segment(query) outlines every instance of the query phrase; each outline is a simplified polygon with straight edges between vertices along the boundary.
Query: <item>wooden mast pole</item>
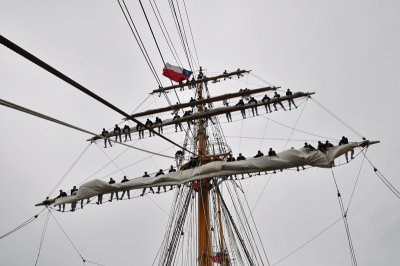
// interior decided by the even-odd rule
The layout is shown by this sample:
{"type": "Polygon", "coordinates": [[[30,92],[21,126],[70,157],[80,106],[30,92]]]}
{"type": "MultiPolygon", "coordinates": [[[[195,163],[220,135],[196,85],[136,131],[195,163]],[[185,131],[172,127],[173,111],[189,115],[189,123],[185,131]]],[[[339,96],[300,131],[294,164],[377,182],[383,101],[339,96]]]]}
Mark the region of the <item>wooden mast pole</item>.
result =
{"type": "MultiPolygon", "coordinates": [[[[211,235],[210,232],[210,225],[209,202],[209,179],[203,179],[199,181],[198,200],[198,266],[211,266],[212,264],[211,235]]],[[[199,161],[200,165],[207,163],[207,158],[205,157],[207,149],[206,145],[207,139],[206,133],[206,129],[204,126],[204,118],[199,120],[198,137],[198,149],[199,161]]],[[[200,83],[199,87],[198,96],[198,100],[203,100],[203,83],[200,83]]],[[[198,107],[200,113],[204,111],[201,103],[198,107]]]]}

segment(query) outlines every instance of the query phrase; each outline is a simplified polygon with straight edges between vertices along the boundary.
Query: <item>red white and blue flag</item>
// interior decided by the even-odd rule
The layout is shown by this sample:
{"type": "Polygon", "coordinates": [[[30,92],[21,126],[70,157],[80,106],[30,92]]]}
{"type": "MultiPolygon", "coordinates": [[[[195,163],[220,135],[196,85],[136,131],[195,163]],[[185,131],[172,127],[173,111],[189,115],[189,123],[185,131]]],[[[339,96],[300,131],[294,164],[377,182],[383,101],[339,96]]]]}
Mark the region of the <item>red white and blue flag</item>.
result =
{"type": "Polygon", "coordinates": [[[163,76],[164,76],[171,79],[172,80],[179,83],[181,81],[189,79],[192,74],[192,72],[190,71],[177,66],[170,65],[169,63],[166,63],[166,67],[163,70],[163,76]]]}
{"type": "Polygon", "coordinates": [[[213,257],[212,255],[213,261],[214,262],[220,264],[221,264],[221,252],[213,252],[213,257]]]}

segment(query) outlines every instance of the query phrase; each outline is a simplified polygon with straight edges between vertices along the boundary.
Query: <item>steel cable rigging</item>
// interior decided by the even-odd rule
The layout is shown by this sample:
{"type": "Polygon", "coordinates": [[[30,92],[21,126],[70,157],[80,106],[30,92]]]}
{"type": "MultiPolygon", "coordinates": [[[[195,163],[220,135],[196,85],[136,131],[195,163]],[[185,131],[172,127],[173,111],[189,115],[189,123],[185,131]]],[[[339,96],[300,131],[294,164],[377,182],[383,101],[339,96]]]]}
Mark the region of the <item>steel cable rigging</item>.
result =
{"type": "Polygon", "coordinates": [[[49,65],[35,56],[25,50],[1,35],[0,36],[0,43],[34,63],[59,78],[68,83],[77,89],[86,94],[115,111],[119,113],[125,117],[135,122],[151,132],[156,135],[173,144],[177,146],[181,149],[193,154],[194,153],[188,150],[166,137],[157,132],[151,128],[148,127],[136,119],[104,99],[99,96],[78,83],[59,71],[49,65]]]}
{"type": "MultiPolygon", "coordinates": [[[[0,105],[2,105],[19,111],[24,112],[43,119],[74,129],[97,137],[103,139],[104,137],[94,133],[67,123],[48,116],[23,107],[4,100],[0,98],[0,105]]],[[[125,146],[145,152],[169,158],[175,158],[170,156],[169,156],[158,153],[157,153],[132,146],[124,143],[118,142],[111,140],[113,143],[117,143],[121,145],[125,146]]]]}
{"type": "Polygon", "coordinates": [[[134,37],[146,61],[149,67],[159,86],[159,87],[163,87],[161,81],[158,76],[157,73],[144,45],[135,25],[128,9],[126,5],[124,0],[122,1],[125,7],[127,13],[130,19],[130,23],[124,9],[121,4],[119,0],[117,1],[129,26],[134,37]]]}

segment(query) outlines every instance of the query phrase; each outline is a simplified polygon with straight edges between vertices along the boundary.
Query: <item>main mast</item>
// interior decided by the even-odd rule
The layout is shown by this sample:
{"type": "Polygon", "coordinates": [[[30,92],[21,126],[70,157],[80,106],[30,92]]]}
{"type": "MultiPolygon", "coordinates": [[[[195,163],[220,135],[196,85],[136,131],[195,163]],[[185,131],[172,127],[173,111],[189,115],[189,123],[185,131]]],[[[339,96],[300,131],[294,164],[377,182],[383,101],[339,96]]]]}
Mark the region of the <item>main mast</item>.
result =
{"type": "MultiPolygon", "coordinates": [[[[210,230],[209,198],[209,179],[203,179],[199,181],[198,200],[198,265],[205,266],[212,266],[212,256],[210,230]]],[[[198,137],[198,152],[200,165],[207,163],[208,158],[206,157],[207,149],[207,136],[206,129],[204,125],[205,118],[199,120],[198,137]]],[[[198,101],[203,100],[203,83],[200,83],[198,90],[198,101]]],[[[203,111],[203,104],[198,105],[198,110],[201,114],[203,111]]],[[[202,73],[201,68],[200,69],[200,73],[202,73]]]]}

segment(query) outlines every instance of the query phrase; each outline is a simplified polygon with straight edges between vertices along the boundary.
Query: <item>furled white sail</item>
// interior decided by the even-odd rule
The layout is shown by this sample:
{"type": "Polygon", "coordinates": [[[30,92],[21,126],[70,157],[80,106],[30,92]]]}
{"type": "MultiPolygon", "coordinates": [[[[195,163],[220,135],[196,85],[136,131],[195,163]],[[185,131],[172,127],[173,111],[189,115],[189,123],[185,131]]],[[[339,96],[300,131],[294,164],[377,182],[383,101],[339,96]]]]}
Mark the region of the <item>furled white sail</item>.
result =
{"type": "MultiPolygon", "coordinates": [[[[79,189],[76,195],[59,198],[54,201],[54,205],[58,205],[64,203],[70,203],[102,194],[112,193],[110,192],[138,189],[149,187],[153,187],[175,185],[180,185],[205,178],[218,177],[226,177],[232,175],[250,173],[254,173],[305,166],[325,168],[333,167],[336,158],[358,147],[364,147],[378,142],[365,140],[361,142],[355,142],[339,146],[335,146],[327,149],[326,154],[316,149],[312,149],[306,148],[285,150],[272,157],[266,156],[255,158],[249,158],[243,161],[228,162],[224,161],[215,161],[192,169],[182,170],[155,177],[142,177],[136,178],[124,183],[117,183],[111,185],[104,181],[96,179],[83,184],[79,189]]],[[[51,202],[44,202],[37,205],[42,205],[52,203],[52,199],[51,202]]]]}

